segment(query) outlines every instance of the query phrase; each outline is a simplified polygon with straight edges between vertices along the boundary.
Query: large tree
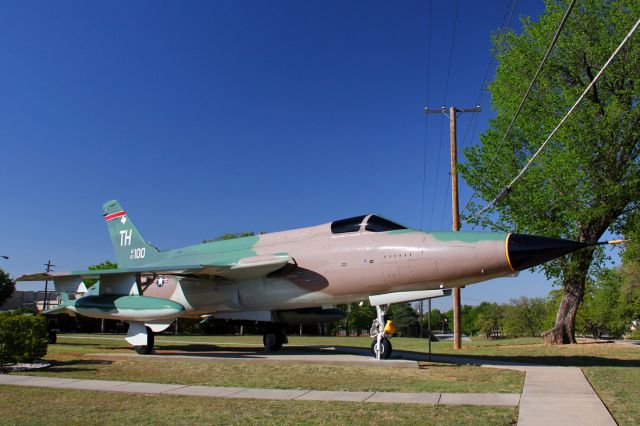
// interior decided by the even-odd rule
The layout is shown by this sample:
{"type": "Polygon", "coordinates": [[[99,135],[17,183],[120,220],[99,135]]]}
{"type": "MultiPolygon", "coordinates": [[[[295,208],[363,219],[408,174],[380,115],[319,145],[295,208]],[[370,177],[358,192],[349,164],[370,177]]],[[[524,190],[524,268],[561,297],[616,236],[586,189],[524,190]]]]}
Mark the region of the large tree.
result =
{"type": "MultiPolygon", "coordinates": [[[[598,241],[605,232],[626,219],[628,212],[638,206],[640,197],[640,34],[636,34],[607,69],[582,103],[551,141],[529,170],[513,187],[507,197],[497,203],[494,214],[475,221],[491,228],[566,238],[590,243],[598,241]]],[[[494,80],[489,86],[495,117],[478,145],[465,150],[466,163],[460,166],[467,183],[477,191],[480,199],[490,201],[503,189],[525,164],[591,81],[640,15],[640,3],[636,0],[580,0],[572,11],[555,47],[519,117],[499,150],[500,142],[564,14],[568,1],[546,0],[546,11],[537,22],[523,17],[523,31],[520,35],[510,32],[494,36],[495,54],[499,63],[494,80]]],[[[556,315],[555,326],[544,335],[547,343],[570,343],[575,341],[575,321],[577,310],[583,298],[586,279],[602,261],[601,253],[593,249],[584,249],[542,267],[545,273],[563,286],[564,293],[556,315]]],[[[478,205],[472,205],[470,212],[478,211],[478,205]]]]}

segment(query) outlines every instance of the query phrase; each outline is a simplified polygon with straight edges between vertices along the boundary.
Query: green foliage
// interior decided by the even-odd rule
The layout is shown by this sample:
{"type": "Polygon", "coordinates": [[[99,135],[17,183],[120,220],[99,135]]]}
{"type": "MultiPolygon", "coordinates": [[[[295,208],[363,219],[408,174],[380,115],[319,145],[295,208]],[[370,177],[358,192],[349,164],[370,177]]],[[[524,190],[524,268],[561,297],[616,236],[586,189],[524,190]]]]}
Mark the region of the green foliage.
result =
{"type": "MultiPolygon", "coordinates": [[[[480,332],[476,326],[476,322],[479,311],[477,307],[466,305],[461,305],[461,329],[462,333],[468,336],[474,335],[480,332]]],[[[451,318],[453,318],[453,311],[451,311],[451,318]]]]}
{"type": "Polygon", "coordinates": [[[205,240],[203,240],[203,243],[228,240],[246,237],[253,236],[257,234],[253,232],[240,232],[238,233],[225,233],[213,239],[205,240]]]}
{"type": "Polygon", "coordinates": [[[544,323],[547,312],[548,305],[546,300],[542,298],[535,298],[521,297],[516,299],[512,299],[509,304],[504,306],[503,334],[514,337],[528,336],[533,337],[538,336],[544,331],[544,323]]]}
{"type": "Polygon", "coordinates": [[[622,255],[622,266],[620,270],[621,280],[621,297],[626,301],[625,314],[632,319],[640,319],[640,210],[636,210],[629,218],[625,224],[623,230],[624,235],[627,240],[624,251],[622,255]]]}
{"type": "MultiPolygon", "coordinates": [[[[505,230],[594,242],[640,204],[640,110],[637,106],[640,83],[640,44],[632,40],[622,51],[527,172],[511,189],[509,195],[496,205],[497,218],[483,217],[479,222],[494,229],[505,230]]],[[[495,55],[499,63],[494,80],[489,87],[496,117],[490,121],[490,127],[481,137],[481,144],[464,149],[466,163],[460,166],[464,178],[482,200],[489,201],[499,194],[518,173],[586,87],[640,15],[640,3],[636,0],[583,0],[572,12],[554,50],[509,135],[501,144],[504,135],[566,8],[567,0],[546,0],[546,10],[537,23],[523,17],[523,33],[498,33],[494,38],[495,55]]],[[[597,270],[604,259],[601,253],[586,249],[541,267],[547,275],[569,289],[556,325],[562,332],[562,342],[572,338],[572,311],[581,301],[586,278],[597,270]]],[[[471,205],[471,213],[478,211],[480,205],[471,205]]]]}
{"type": "MultiPolygon", "coordinates": [[[[350,334],[354,332],[359,334],[362,331],[366,329],[367,333],[371,326],[372,322],[376,317],[376,309],[370,305],[368,301],[364,301],[361,306],[358,304],[351,304],[349,308],[346,309],[346,323],[349,329],[350,334]]],[[[344,321],[339,321],[338,325],[344,324],[344,321]]]]}
{"type": "Polygon", "coordinates": [[[501,334],[504,315],[504,307],[495,303],[491,303],[483,302],[479,307],[479,311],[475,321],[475,325],[481,333],[483,333],[487,339],[497,337],[501,334]]]}
{"type": "MultiPolygon", "coordinates": [[[[104,262],[94,265],[88,267],[89,270],[100,270],[117,269],[118,265],[108,260],[104,261],[104,262]]],[[[84,282],[86,287],[89,288],[95,284],[98,280],[92,279],[85,279],[84,282]]]]}
{"type": "MultiPolygon", "coordinates": [[[[510,193],[497,207],[500,217],[496,223],[485,223],[501,229],[509,229],[515,226],[517,230],[556,236],[579,237],[581,232],[591,231],[590,237],[599,237],[597,230],[604,232],[629,204],[637,205],[640,191],[640,165],[637,160],[640,153],[640,109],[636,107],[640,77],[640,43],[630,43],[606,71],[590,94],[510,193]]],[[[463,176],[484,200],[491,200],[514,177],[581,93],[640,14],[640,4],[636,1],[586,0],[573,10],[561,37],[509,136],[498,151],[498,146],[521,98],[513,94],[524,94],[565,9],[564,1],[548,0],[546,12],[537,23],[525,18],[523,34],[517,35],[513,32],[495,36],[495,51],[499,64],[494,81],[489,86],[496,117],[481,138],[481,144],[465,150],[466,164],[461,165],[463,176]],[[484,174],[494,156],[498,159],[484,174]]],[[[559,272],[548,269],[555,277],[559,272]]]]}
{"type": "Polygon", "coordinates": [[[0,306],[2,305],[11,297],[15,290],[15,284],[9,275],[4,270],[0,269],[0,306]]]}
{"type": "Polygon", "coordinates": [[[622,296],[620,291],[621,283],[621,277],[618,270],[608,269],[599,274],[596,281],[588,286],[588,290],[586,295],[579,315],[580,321],[579,325],[582,332],[593,336],[599,338],[604,334],[618,338],[627,330],[632,318],[626,314],[626,302],[622,296]]]}
{"type": "Polygon", "coordinates": [[[402,303],[400,304],[395,304],[390,306],[387,312],[386,318],[392,320],[396,326],[396,334],[401,337],[417,337],[419,334],[419,324],[417,312],[413,309],[409,303],[402,303]]]}
{"type": "Polygon", "coordinates": [[[10,311],[5,313],[0,313],[0,365],[9,363],[24,362],[32,361],[43,357],[47,353],[48,337],[45,318],[41,316],[27,315],[10,311]]]}
{"type": "MultiPolygon", "coordinates": [[[[436,308],[431,309],[431,327],[432,331],[438,332],[438,331],[442,330],[444,322],[446,315],[436,308]]],[[[423,326],[424,330],[428,330],[428,321],[429,317],[428,310],[424,310],[423,326]]]]}
{"type": "Polygon", "coordinates": [[[543,328],[546,329],[553,327],[556,319],[556,314],[561,301],[564,295],[564,291],[561,289],[554,289],[549,292],[547,299],[547,308],[546,313],[543,324],[543,328]]]}

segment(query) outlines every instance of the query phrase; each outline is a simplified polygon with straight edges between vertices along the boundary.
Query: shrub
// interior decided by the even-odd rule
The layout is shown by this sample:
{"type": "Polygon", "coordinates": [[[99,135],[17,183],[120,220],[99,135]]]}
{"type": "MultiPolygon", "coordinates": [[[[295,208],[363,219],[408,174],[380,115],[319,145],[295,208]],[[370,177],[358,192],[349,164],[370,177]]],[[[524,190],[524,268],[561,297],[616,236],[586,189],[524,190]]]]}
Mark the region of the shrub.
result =
{"type": "Polygon", "coordinates": [[[48,342],[48,337],[46,321],[43,317],[9,311],[5,313],[0,314],[0,365],[9,363],[26,362],[41,358],[46,355],[48,342]]]}

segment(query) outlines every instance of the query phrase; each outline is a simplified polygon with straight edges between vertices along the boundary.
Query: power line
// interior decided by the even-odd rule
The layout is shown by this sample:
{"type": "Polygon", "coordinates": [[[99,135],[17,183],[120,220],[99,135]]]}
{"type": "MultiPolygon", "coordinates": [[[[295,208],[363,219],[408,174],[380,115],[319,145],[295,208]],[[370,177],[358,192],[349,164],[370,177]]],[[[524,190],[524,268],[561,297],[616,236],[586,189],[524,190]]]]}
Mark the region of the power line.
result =
{"type": "MultiPolygon", "coordinates": [[[[517,0],[508,0],[498,33],[498,37],[502,36],[510,25],[517,3],[517,0]]],[[[486,93],[486,88],[488,84],[489,74],[495,61],[495,57],[490,51],[487,66],[483,79],[482,78],[480,88],[475,105],[480,105],[486,93]]],[[[461,148],[465,146],[469,134],[474,135],[479,116],[474,116],[468,124],[461,144],[461,148]],[[469,129],[471,129],[471,133],[469,133],[469,129]]]]}
{"type": "Polygon", "coordinates": [[[640,24],[640,17],[634,25],[597,74],[566,114],[534,154],[511,182],[488,204],[468,221],[473,221],[497,202],[505,198],[509,193],[516,182],[523,176],[535,159],[543,150],[551,139],[577,107],[589,91],[595,84],[603,73],[634,33],[640,24]]]}
{"type": "MultiPolygon", "coordinates": [[[[423,162],[422,196],[420,223],[420,229],[423,229],[425,196],[426,182],[426,169],[427,151],[428,129],[428,118],[425,114],[425,128],[424,139],[423,162]]],[[[427,66],[426,79],[425,102],[429,99],[428,95],[429,91],[430,79],[431,50],[432,6],[432,0],[429,1],[428,18],[427,47],[427,66]]]]}
{"type": "MultiPolygon", "coordinates": [[[[505,141],[522,109],[524,104],[530,93],[554,47],[574,5],[576,0],[572,0],[567,9],[543,58],[529,86],[516,111],[509,125],[496,149],[494,155],[489,164],[485,169],[480,180],[481,182],[485,180],[487,174],[495,162],[501,148],[505,141]]],[[[475,189],[470,198],[463,208],[461,214],[464,213],[477,194],[477,189],[475,189]]]]}
{"type": "MultiPolygon", "coordinates": [[[[452,33],[452,39],[450,47],[448,67],[444,93],[444,104],[446,105],[449,83],[451,72],[451,68],[454,48],[457,29],[457,25],[459,12],[459,0],[456,0],[454,19],[454,23],[452,33]]],[[[429,224],[433,224],[433,217],[438,185],[437,187],[438,180],[442,142],[443,124],[441,122],[438,146],[436,173],[434,181],[434,187],[432,205],[429,224]]]]}

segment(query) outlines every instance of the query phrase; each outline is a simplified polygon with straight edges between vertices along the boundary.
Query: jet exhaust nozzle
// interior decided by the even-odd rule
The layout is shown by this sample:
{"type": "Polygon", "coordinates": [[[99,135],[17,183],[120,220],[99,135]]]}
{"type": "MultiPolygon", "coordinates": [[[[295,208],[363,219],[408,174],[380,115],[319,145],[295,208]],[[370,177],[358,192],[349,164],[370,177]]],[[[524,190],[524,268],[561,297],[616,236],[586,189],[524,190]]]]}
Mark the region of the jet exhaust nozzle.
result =
{"type": "Polygon", "coordinates": [[[591,244],[568,240],[543,237],[521,234],[510,234],[507,238],[507,252],[509,263],[513,270],[518,271],[524,270],[533,267],[562,256],[593,245],[591,244]]]}

